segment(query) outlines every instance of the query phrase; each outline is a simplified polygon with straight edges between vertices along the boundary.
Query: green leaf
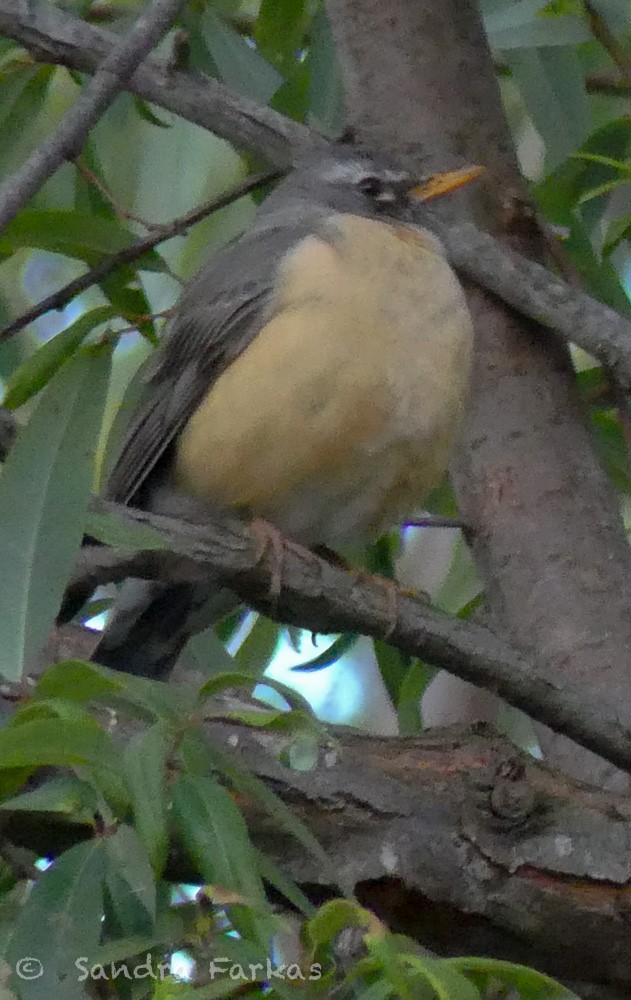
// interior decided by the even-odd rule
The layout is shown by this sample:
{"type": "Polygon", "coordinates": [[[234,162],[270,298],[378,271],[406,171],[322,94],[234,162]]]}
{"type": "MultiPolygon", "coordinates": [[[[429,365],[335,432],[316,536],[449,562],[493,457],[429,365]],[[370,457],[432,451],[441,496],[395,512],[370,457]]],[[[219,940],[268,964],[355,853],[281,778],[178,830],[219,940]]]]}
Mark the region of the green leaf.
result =
{"type": "Polygon", "coordinates": [[[288,900],[297,911],[308,917],[314,916],[315,907],[298,886],[277,863],[260,851],[255,849],[259,871],[262,879],[288,900]]]}
{"type": "Polygon", "coordinates": [[[3,405],[9,409],[14,409],[22,405],[43,388],[54,374],[75,354],[89,333],[98,326],[117,315],[116,310],[109,306],[101,306],[87,312],[67,328],[47,341],[26,361],[17,369],[7,381],[3,405]]]}
{"type": "Polygon", "coordinates": [[[254,682],[252,676],[244,672],[231,671],[218,674],[212,677],[202,685],[198,692],[198,700],[203,701],[216,696],[231,688],[239,688],[243,687],[251,689],[254,682]]]}
{"type": "Polygon", "coordinates": [[[168,846],[166,786],[166,770],[169,747],[164,724],[159,722],[132,738],[125,749],[124,756],[125,780],[131,796],[136,830],[148,854],[155,872],[161,873],[166,861],[168,846]]]}
{"type": "Polygon", "coordinates": [[[590,128],[590,110],[584,86],[583,70],[578,53],[572,48],[551,49],[547,48],[519,48],[506,53],[511,72],[531,117],[546,146],[546,172],[553,170],[586,140],[590,128]]]}
{"type": "MultiPolygon", "coordinates": [[[[268,687],[280,694],[287,703],[292,712],[281,711],[265,715],[259,711],[237,713],[239,718],[248,718],[253,725],[267,725],[274,719],[281,719],[286,718],[293,713],[299,715],[306,721],[313,722],[315,718],[312,710],[307,700],[296,690],[273,678],[266,677],[259,683],[259,695],[261,687],[268,687]]],[[[217,695],[228,689],[243,687],[251,690],[253,682],[252,678],[248,673],[235,671],[231,671],[214,676],[204,683],[198,692],[198,701],[204,701],[217,695]]]]}
{"type": "Polygon", "coordinates": [[[80,544],[92,485],[94,458],[106,395],[111,356],[110,349],[83,353],[65,364],[42,393],[27,425],[21,430],[4,465],[0,482],[0,568],[0,673],[10,679],[16,680],[43,645],[60,603],[75,556],[80,544]]]}
{"type": "Polygon", "coordinates": [[[310,672],[323,669],[334,664],[353,649],[359,640],[359,635],[353,634],[343,634],[324,650],[311,659],[290,668],[294,672],[310,672]]]}
{"type": "Polygon", "coordinates": [[[58,857],[53,865],[39,876],[19,914],[4,956],[13,969],[24,956],[34,956],[31,960],[42,972],[41,977],[28,981],[28,994],[25,989],[25,980],[15,975],[11,979],[23,1000],[44,1000],[63,996],[73,1000],[85,996],[75,964],[76,959],[96,948],[100,939],[103,908],[103,882],[105,871],[105,852],[101,840],[93,840],[77,845],[58,857]]]}
{"type": "MultiPolygon", "coordinates": [[[[550,222],[559,225],[570,226],[575,218],[577,202],[582,193],[609,179],[611,175],[611,166],[598,161],[600,157],[619,160],[626,158],[631,148],[631,119],[614,119],[592,133],[586,141],[579,152],[569,158],[552,174],[534,188],[539,206],[550,222]]],[[[602,212],[602,205],[597,202],[589,208],[597,219],[602,212]]]]}
{"type": "Polygon", "coordinates": [[[185,774],[180,777],[173,790],[173,808],[184,841],[205,880],[209,883],[240,894],[248,905],[262,904],[264,898],[263,889],[257,871],[256,861],[243,817],[229,794],[212,779],[197,775],[185,774]]]}
{"type": "Polygon", "coordinates": [[[254,625],[234,656],[235,666],[238,671],[246,671],[254,678],[262,676],[273,658],[278,644],[280,632],[280,625],[261,615],[258,615],[254,625]]]}
{"type": "Polygon", "coordinates": [[[396,707],[400,699],[401,687],[413,661],[411,657],[402,653],[382,640],[373,640],[373,646],[378,666],[387,691],[392,703],[396,707]]]}
{"type": "MultiPolygon", "coordinates": [[[[183,687],[177,689],[163,682],[121,673],[122,687],[108,698],[108,702],[119,711],[127,712],[133,716],[152,723],[163,719],[169,728],[182,726],[182,720],[186,718],[194,711],[195,705],[194,692],[183,687]]],[[[104,669],[110,675],[118,677],[120,672],[104,669]]]]}
{"type": "MultiPolygon", "coordinates": [[[[48,99],[50,85],[56,71],[56,67],[27,65],[19,68],[11,67],[11,73],[2,73],[0,89],[0,131],[2,135],[2,142],[0,146],[0,175],[5,176],[21,166],[27,156],[41,139],[39,127],[39,119],[48,99]]],[[[19,58],[23,60],[23,52],[14,48],[13,53],[19,53],[19,58]]],[[[54,123],[49,122],[49,128],[54,123]]]]}
{"type": "Polygon", "coordinates": [[[545,16],[546,0],[518,0],[504,5],[497,10],[489,13],[485,18],[485,25],[491,47],[495,50],[525,49],[576,45],[591,40],[590,29],[582,17],[570,15],[554,17],[545,16]]]}
{"type": "Polygon", "coordinates": [[[172,123],[165,121],[158,117],[147,102],[134,95],[134,106],[138,114],[142,119],[150,124],[162,129],[168,129],[172,128],[172,123]]]}
{"type": "Polygon", "coordinates": [[[191,60],[194,66],[222,80],[230,87],[245,96],[264,104],[268,102],[281,83],[282,78],[275,68],[269,64],[257,50],[253,48],[208,5],[199,19],[188,10],[183,15],[183,22],[189,33],[191,60]]]}
{"type": "Polygon", "coordinates": [[[400,735],[405,736],[420,732],[423,728],[420,703],[424,693],[437,673],[436,669],[415,658],[404,675],[400,685],[398,701],[396,707],[400,735]]]}
{"type": "Polygon", "coordinates": [[[336,136],[342,132],[346,123],[346,112],[343,81],[330,24],[324,9],[319,9],[311,23],[309,62],[311,73],[311,82],[309,99],[310,121],[327,134],[336,136]]]}
{"type": "Polygon", "coordinates": [[[122,520],[114,514],[90,512],[86,518],[85,529],[86,533],[104,544],[127,551],[146,550],[160,550],[166,548],[166,542],[162,534],[157,530],[147,525],[130,523],[122,520]]]}
{"type": "Polygon", "coordinates": [[[316,721],[314,713],[307,699],[294,688],[272,677],[265,676],[261,681],[255,693],[256,697],[261,697],[261,688],[268,687],[282,696],[287,703],[290,709],[298,713],[302,713],[311,720],[316,721]]]}
{"type": "MultiPolygon", "coordinates": [[[[225,775],[237,791],[258,801],[262,807],[277,825],[288,833],[313,857],[318,861],[326,877],[335,880],[336,874],[329,858],[316,838],[287,805],[263,782],[250,771],[237,765],[232,757],[213,744],[204,743],[204,748],[216,768],[225,775]]],[[[188,753],[186,758],[188,769],[194,769],[188,753]]]]}
{"type": "Polygon", "coordinates": [[[352,900],[340,899],[334,899],[321,906],[317,912],[306,924],[304,930],[304,937],[314,949],[326,944],[330,944],[345,927],[366,928],[367,931],[373,919],[368,911],[352,900]]]}
{"type": "Polygon", "coordinates": [[[601,184],[596,187],[585,192],[580,196],[578,204],[581,205],[589,201],[612,193],[628,182],[628,179],[615,179],[601,184]]]}
{"type": "Polygon", "coordinates": [[[222,890],[235,893],[238,901],[228,907],[229,919],[239,933],[247,939],[262,943],[269,938],[270,928],[263,928],[270,921],[265,919],[265,897],[256,859],[242,815],[228,793],[213,780],[206,777],[188,774],[180,777],[173,790],[173,809],[184,844],[206,882],[222,890]]]}
{"type": "Polygon", "coordinates": [[[132,327],[136,327],[141,334],[152,344],[157,344],[157,337],[153,321],[151,317],[152,311],[144,290],[140,287],[137,273],[131,266],[126,265],[118,268],[99,282],[99,287],[118,312],[132,327]],[[137,287],[130,287],[130,284],[137,284],[137,287]]]}
{"type": "MultiPolygon", "coordinates": [[[[116,219],[116,213],[114,207],[103,191],[96,184],[89,181],[81,170],[75,169],[75,183],[74,210],[81,213],[101,216],[108,219],[116,219]]],[[[100,158],[92,135],[85,144],[79,158],[75,163],[76,168],[81,163],[107,188],[100,158]]]]}
{"type": "Polygon", "coordinates": [[[440,961],[427,958],[420,958],[411,954],[404,957],[408,964],[418,972],[421,979],[426,981],[432,987],[435,997],[439,1000],[480,1000],[480,994],[477,988],[454,967],[440,961]]]}
{"type": "Polygon", "coordinates": [[[450,614],[457,614],[479,596],[482,591],[482,587],[469,549],[461,536],[455,535],[452,558],[446,575],[433,601],[436,607],[450,614]]]}
{"type": "Polygon", "coordinates": [[[612,220],[607,229],[605,239],[603,245],[603,254],[608,257],[617,247],[623,241],[631,238],[631,212],[623,214],[620,218],[612,220]]]}
{"type": "Polygon", "coordinates": [[[489,958],[465,957],[438,960],[438,965],[451,967],[463,973],[481,972],[498,979],[503,983],[518,990],[521,1000],[541,1000],[543,994],[546,1000],[579,1000],[574,993],[553,979],[533,969],[506,961],[489,958]]]}
{"type": "Polygon", "coordinates": [[[262,0],[254,29],[254,37],[258,48],[264,57],[283,70],[288,69],[296,59],[297,52],[303,40],[308,20],[308,13],[305,0],[262,0]]]}
{"type": "Polygon", "coordinates": [[[610,167],[621,172],[631,174],[631,164],[628,160],[622,161],[605,155],[580,151],[573,154],[573,158],[582,160],[610,167]]]}
{"type": "Polygon", "coordinates": [[[4,810],[14,812],[58,813],[77,823],[93,825],[98,806],[96,793],[92,785],[76,776],[69,774],[49,778],[43,785],[32,790],[4,800],[0,807],[4,810]]]}
{"type": "Polygon", "coordinates": [[[58,698],[70,701],[85,703],[98,700],[107,694],[119,692],[124,689],[124,682],[112,674],[106,674],[100,665],[80,660],[66,660],[50,665],[39,678],[34,693],[35,697],[44,698],[58,698]]]}
{"type": "Polygon", "coordinates": [[[17,767],[64,766],[91,765],[100,768],[105,767],[116,771],[120,766],[119,757],[110,738],[94,720],[71,725],[67,719],[55,718],[38,718],[13,724],[0,731],[0,770],[17,767]]]}
{"type": "Polygon", "coordinates": [[[629,453],[627,443],[624,436],[617,413],[611,410],[603,411],[595,410],[591,415],[591,423],[595,433],[593,438],[596,452],[615,486],[624,493],[631,493],[631,474],[629,468],[629,453]]]}
{"type": "MultiPolygon", "coordinates": [[[[0,237],[0,254],[8,254],[25,247],[60,253],[93,266],[104,256],[115,254],[128,247],[135,241],[135,237],[117,221],[99,216],[63,209],[29,209],[23,211],[5,227],[0,237]]],[[[162,257],[154,250],[149,250],[135,264],[147,270],[161,271],[163,266],[162,257]]]]}
{"type": "MultiPolygon", "coordinates": [[[[193,668],[201,670],[206,676],[215,677],[225,673],[232,672],[234,665],[233,658],[213,629],[209,629],[190,637],[179,659],[187,665],[190,663],[193,668]]],[[[251,689],[253,682],[253,678],[249,677],[249,685],[251,689]]]]}
{"type": "Polygon", "coordinates": [[[113,909],[120,932],[125,935],[150,934],[154,931],[156,916],[156,887],[152,870],[147,853],[135,830],[129,826],[123,824],[105,842],[108,867],[106,882],[109,899],[113,909]]]}
{"type": "Polygon", "coordinates": [[[574,268],[581,277],[588,292],[625,316],[631,316],[631,304],[619,276],[609,261],[599,259],[594,250],[593,242],[588,228],[580,217],[576,217],[573,221],[569,237],[564,243],[564,248],[574,268]]]}

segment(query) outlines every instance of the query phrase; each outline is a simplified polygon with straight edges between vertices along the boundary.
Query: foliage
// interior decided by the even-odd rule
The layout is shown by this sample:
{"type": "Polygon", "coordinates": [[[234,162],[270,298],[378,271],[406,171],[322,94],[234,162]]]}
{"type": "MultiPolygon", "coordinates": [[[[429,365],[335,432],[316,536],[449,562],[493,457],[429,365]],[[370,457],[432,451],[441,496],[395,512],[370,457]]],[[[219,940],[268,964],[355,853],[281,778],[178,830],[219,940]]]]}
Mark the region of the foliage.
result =
{"type": "MultiPolygon", "coordinates": [[[[352,900],[331,901],[315,913],[296,885],[251,845],[238,802],[257,796],[302,846],[327,864],[317,843],[274,795],[212,745],[201,726],[224,687],[254,686],[287,633],[260,618],[233,658],[224,645],[244,624],[236,618],[220,633],[195,637],[185,654],[211,677],[199,691],[165,695],[160,685],[117,676],[79,660],[50,667],[0,735],[0,784],[6,813],[40,813],[52,824],[60,815],[76,824],[77,841],[40,874],[7,854],[0,870],[0,935],[9,967],[26,957],[47,967],[45,987],[34,966],[0,985],[4,996],[86,996],[71,963],[85,954],[85,968],[165,960],[182,948],[196,960],[199,977],[190,985],[146,975],[130,984],[123,972],[102,995],[219,997],[235,994],[319,995],[331,990],[375,1000],[392,996],[473,1000],[501,982],[529,1000],[570,995],[548,979],[518,966],[478,959],[439,960],[419,954],[416,944],[392,935],[352,900]],[[271,885],[304,916],[299,968],[320,967],[318,979],[275,978],[267,970],[271,942],[283,924],[266,902],[265,887],[271,885]],[[169,878],[168,858],[182,852],[203,889],[178,896],[169,878]],[[202,978],[211,956],[245,968],[261,965],[252,984],[224,975],[202,978]],[[348,971],[336,957],[340,931],[350,927],[358,934],[358,955],[348,971]],[[137,729],[122,743],[110,733],[107,710],[137,729]]],[[[162,329],[160,316],[204,257],[241,232],[252,216],[254,200],[248,197],[202,222],[188,235],[125,265],[58,313],[48,314],[0,348],[5,401],[24,425],[0,478],[0,670],[16,681],[44,644],[87,521],[87,505],[138,392],[137,369],[162,329]]],[[[630,310],[624,284],[631,227],[631,82],[595,37],[582,0],[483,0],[481,5],[522,167],[558,255],[591,293],[621,311],[630,310]]],[[[0,322],[7,322],[83,269],[129,244],[137,234],[228,188],[243,175],[248,164],[218,138],[123,94],[94,131],[78,162],[66,164],[0,238],[0,322]]],[[[333,134],[344,125],[344,107],[330,29],[319,0],[195,0],[183,16],[190,68],[218,77],[238,91],[333,134]]],[[[7,39],[0,41],[0,176],[7,176],[53,127],[80,90],[80,75],[41,65],[7,39]]],[[[599,451],[626,510],[631,489],[626,404],[613,397],[605,374],[594,360],[576,353],[577,380],[599,451]]],[[[379,643],[373,655],[382,681],[376,697],[390,703],[403,734],[422,727],[419,703],[434,671],[379,643]]],[[[323,732],[304,701],[280,688],[281,708],[241,713],[240,722],[282,731],[286,740],[285,762],[306,769],[317,755],[323,732]]],[[[432,592],[437,607],[466,616],[475,610],[481,591],[462,543],[449,548],[448,571],[432,592]]],[[[102,3],[67,3],[81,16],[123,32],[139,6],[134,0],[102,3]]],[[[600,0],[591,4],[614,37],[629,49],[631,14],[627,0],[600,0]]],[[[341,636],[324,653],[303,656],[304,671],[331,671],[340,660],[351,671],[357,637],[341,636]]],[[[402,540],[387,537],[365,557],[366,567],[392,576],[402,540]]],[[[453,496],[446,482],[432,500],[436,514],[455,513],[453,496]]]]}
{"type": "Polygon", "coordinates": [[[516,988],[524,998],[572,997],[570,993],[540,973],[505,962],[473,958],[437,959],[423,953],[415,942],[394,934],[351,898],[328,901],[316,911],[295,883],[252,847],[238,802],[256,803],[327,872],[330,863],[317,842],[276,796],[239,767],[208,734],[203,722],[216,716],[248,725],[280,728],[289,747],[307,738],[320,745],[325,733],[296,693],[280,691],[287,699],[284,713],[261,706],[246,713],[216,704],[219,693],[253,686],[249,674],[219,674],[195,690],[166,695],[162,684],[125,676],[84,661],[65,661],[48,668],[0,736],[0,814],[14,818],[33,813],[48,816],[53,847],[56,817],[73,822],[77,843],[59,853],[50,867],[36,875],[34,860],[5,853],[1,868],[0,941],[11,974],[9,985],[25,1000],[45,994],[83,996],[83,983],[98,983],[108,996],[134,985],[133,996],[201,997],[257,995],[318,997],[335,988],[341,997],[361,996],[479,1000],[491,984],[516,988]],[[265,885],[280,891],[304,918],[300,938],[270,951],[270,942],[287,931],[287,919],[274,913],[266,903],[265,885]],[[195,892],[173,884],[173,864],[202,885],[195,892]],[[355,960],[346,968],[339,943],[350,936],[355,960]],[[187,984],[174,975],[188,959],[187,984]],[[45,767],[65,768],[64,775],[42,771],[45,767]],[[116,728],[110,727],[111,712],[116,712],[116,728]]]}

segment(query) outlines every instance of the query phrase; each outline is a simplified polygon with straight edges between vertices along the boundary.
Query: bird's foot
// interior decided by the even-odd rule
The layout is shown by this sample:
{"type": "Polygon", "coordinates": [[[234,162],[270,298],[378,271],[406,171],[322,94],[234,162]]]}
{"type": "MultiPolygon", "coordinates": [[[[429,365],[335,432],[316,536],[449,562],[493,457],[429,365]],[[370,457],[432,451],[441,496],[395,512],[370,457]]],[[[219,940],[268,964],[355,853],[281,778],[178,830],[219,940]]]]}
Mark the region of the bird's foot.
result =
{"type": "Polygon", "coordinates": [[[272,562],[269,589],[269,596],[274,606],[277,604],[281,590],[286,541],[277,528],[268,521],[260,517],[256,517],[250,523],[250,529],[258,543],[259,547],[257,551],[256,559],[257,565],[271,548],[272,562]]]}

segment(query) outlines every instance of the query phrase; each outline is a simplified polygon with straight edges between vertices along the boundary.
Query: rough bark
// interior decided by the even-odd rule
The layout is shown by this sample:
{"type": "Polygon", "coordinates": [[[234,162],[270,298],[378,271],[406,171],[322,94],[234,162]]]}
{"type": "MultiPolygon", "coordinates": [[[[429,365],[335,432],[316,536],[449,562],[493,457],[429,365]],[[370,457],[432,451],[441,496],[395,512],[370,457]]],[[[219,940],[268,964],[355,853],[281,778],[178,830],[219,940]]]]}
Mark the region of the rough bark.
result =
{"type": "MultiPolygon", "coordinates": [[[[126,543],[152,544],[152,549],[135,553],[97,547],[83,548],[70,590],[83,594],[102,583],[133,577],[178,582],[221,582],[236,592],[246,603],[285,623],[298,625],[317,633],[358,633],[386,640],[405,653],[444,668],[459,677],[503,696],[506,700],[631,772],[631,743],[627,729],[618,724],[606,701],[561,688],[545,665],[529,659],[483,624],[450,617],[432,610],[424,600],[403,592],[395,593],[387,581],[343,569],[290,542],[284,541],[279,592],[271,585],[278,572],[278,553],[273,546],[261,553],[260,536],[235,516],[207,517],[203,527],[97,500],[91,505],[94,513],[116,512],[125,537],[125,527],[134,529],[126,543]],[[147,527],[155,530],[147,537],[147,527]]],[[[102,540],[114,537],[109,528],[102,540]]]]}
{"type": "MultiPolygon", "coordinates": [[[[473,549],[492,613],[521,646],[555,667],[559,678],[585,690],[597,686],[621,722],[628,725],[631,702],[631,554],[625,538],[616,497],[591,448],[590,437],[574,397],[572,371],[565,348],[478,287],[468,287],[468,297],[476,328],[476,358],[471,402],[456,473],[461,513],[473,529],[473,549]]],[[[471,0],[388,0],[326,0],[346,81],[350,121],[364,141],[431,170],[465,160],[486,165],[490,182],[463,193],[449,210],[467,215],[511,247],[541,258],[542,246],[525,204],[524,190],[501,104],[492,62],[477,7],[471,0]]],[[[603,778],[598,767],[591,776],[603,778]]]]}
{"type": "MultiPolygon", "coordinates": [[[[328,868],[301,845],[258,801],[239,798],[256,845],[289,872],[315,902],[345,890],[352,891],[393,929],[409,935],[442,954],[487,954],[532,965],[565,980],[584,981],[622,991],[631,985],[628,886],[631,875],[631,811],[627,797],[591,791],[518,754],[510,744],[483,728],[437,730],[415,739],[365,737],[344,729],[334,730],[320,748],[317,765],[309,772],[292,771],[278,761],[288,738],[272,731],[247,727],[229,718],[231,712],[255,707],[227,693],[211,702],[212,721],[199,720],[208,737],[267,784],[315,834],[329,856],[328,868]]],[[[15,847],[53,855],[94,834],[93,826],[74,823],[61,814],[4,811],[2,832],[4,840],[15,847]]],[[[62,629],[50,644],[45,660],[88,652],[95,638],[74,627],[62,629]]],[[[166,876],[176,881],[199,881],[200,876],[189,858],[174,844],[166,876]]],[[[114,736],[123,743],[137,731],[139,722],[127,720],[118,708],[114,736]]],[[[0,714],[10,712],[23,691],[0,690],[0,714]]],[[[112,732],[112,713],[104,710],[104,721],[112,732]]]]}

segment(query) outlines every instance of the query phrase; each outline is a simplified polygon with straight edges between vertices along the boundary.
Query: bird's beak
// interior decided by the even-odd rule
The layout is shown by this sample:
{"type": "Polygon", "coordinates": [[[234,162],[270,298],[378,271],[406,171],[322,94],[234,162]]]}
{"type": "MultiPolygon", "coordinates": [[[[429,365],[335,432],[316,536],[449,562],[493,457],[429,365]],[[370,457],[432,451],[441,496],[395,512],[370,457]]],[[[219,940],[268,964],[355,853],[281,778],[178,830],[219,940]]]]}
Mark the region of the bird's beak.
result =
{"type": "Polygon", "coordinates": [[[424,179],[421,183],[410,189],[409,194],[416,199],[423,201],[431,200],[453,191],[477,178],[486,171],[483,166],[469,166],[456,170],[434,174],[424,179]]]}

